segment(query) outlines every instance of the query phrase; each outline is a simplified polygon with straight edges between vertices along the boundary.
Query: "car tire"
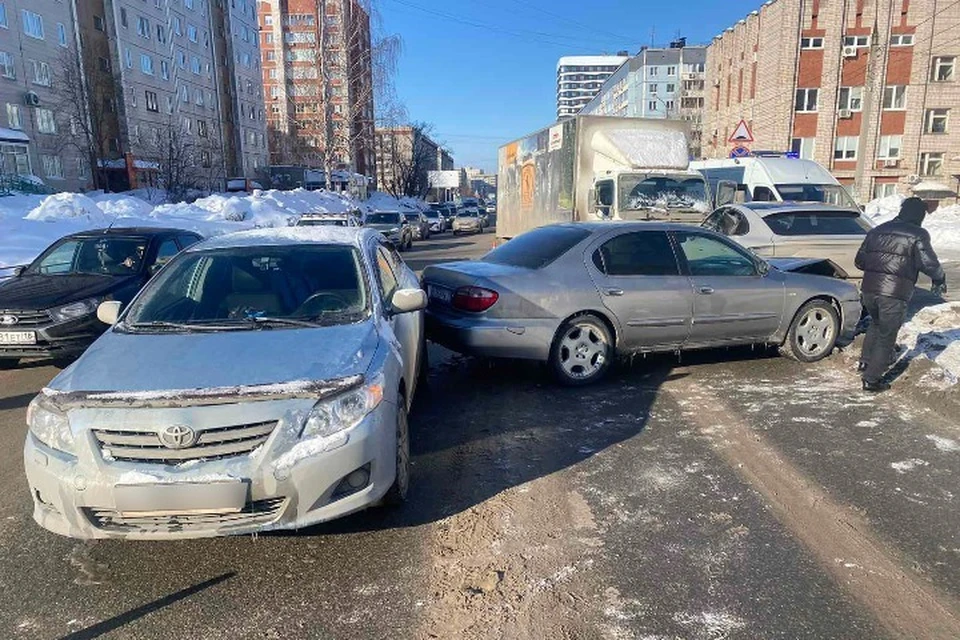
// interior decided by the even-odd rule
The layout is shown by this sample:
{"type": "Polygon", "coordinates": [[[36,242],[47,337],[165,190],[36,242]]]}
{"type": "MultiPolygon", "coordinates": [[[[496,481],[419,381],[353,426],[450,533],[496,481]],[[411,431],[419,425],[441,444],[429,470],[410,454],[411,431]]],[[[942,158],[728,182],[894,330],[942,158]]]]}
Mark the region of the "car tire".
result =
{"type": "Polygon", "coordinates": [[[819,361],[832,353],[840,332],[840,320],[838,312],[831,303],[825,300],[812,300],[803,305],[794,317],[786,338],[780,349],[781,354],[794,360],[807,363],[819,361]]]}
{"type": "Polygon", "coordinates": [[[606,375],[612,362],[614,354],[614,341],[610,330],[605,323],[593,314],[585,313],[573,317],[561,325],[551,346],[548,364],[553,374],[561,384],[568,386],[584,386],[598,381],[606,375]]]}
{"type": "Polygon", "coordinates": [[[398,394],[397,418],[396,431],[397,443],[395,460],[396,464],[396,471],[395,480],[384,496],[383,505],[394,506],[399,505],[406,501],[410,478],[409,429],[407,415],[406,400],[402,394],[398,394]]]}

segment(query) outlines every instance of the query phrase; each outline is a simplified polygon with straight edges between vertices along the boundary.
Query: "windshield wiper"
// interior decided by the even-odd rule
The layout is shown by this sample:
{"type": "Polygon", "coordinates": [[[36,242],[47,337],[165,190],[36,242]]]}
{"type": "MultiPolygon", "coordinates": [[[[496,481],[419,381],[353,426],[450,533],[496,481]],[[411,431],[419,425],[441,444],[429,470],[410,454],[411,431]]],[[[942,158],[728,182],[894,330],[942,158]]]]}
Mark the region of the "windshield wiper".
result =
{"type": "Polygon", "coordinates": [[[244,321],[259,325],[267,326],[272,325],[291,326],[313,328],[321,326],[318,322],[288,318],[265,316],[252,316],[243,319],[244,321]]]}
{"type": "Polygon", "coordinates": [[[149,322],[124,323],[124,328],[136,330],[147,329],[171,329],[189,331],[216,331],[237,329],[237,326],[210,324],[197,324],[183,323],[164,321],[147,321],[149,322]]]}

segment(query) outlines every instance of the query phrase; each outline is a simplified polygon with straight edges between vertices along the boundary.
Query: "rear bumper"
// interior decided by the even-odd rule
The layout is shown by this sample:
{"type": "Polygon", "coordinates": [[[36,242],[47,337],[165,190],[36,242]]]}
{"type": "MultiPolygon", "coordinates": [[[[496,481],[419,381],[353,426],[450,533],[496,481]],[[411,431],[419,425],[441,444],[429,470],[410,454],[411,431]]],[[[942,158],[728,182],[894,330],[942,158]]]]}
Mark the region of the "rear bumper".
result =
{"type": "Polygon", "coordinates": [[[507,320],[478,317],[456,317],[428,308],[425,317],[427,339],[461,353],[486,357],[516,358],[544,361],[548,359],[551,344],[557,329],[557,321],[548,319],[525,319],[507,320]]]}

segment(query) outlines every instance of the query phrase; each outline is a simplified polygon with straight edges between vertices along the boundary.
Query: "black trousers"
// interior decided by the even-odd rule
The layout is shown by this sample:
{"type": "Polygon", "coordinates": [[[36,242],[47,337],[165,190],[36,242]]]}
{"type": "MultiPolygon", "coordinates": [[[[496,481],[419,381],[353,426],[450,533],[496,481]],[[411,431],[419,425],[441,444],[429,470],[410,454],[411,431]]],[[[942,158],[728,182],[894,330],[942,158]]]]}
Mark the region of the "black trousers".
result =
{"type": "Polygon", "coordinates": [[[871,321],[863,347],[861,361],[867,366],[863,376],[864,381],[874,383],[879,381],[892,363],[897,335],[906,318],[907,302],[896,298],[863,292],[861,296],[862,302],[870,317],[871,321]]]}

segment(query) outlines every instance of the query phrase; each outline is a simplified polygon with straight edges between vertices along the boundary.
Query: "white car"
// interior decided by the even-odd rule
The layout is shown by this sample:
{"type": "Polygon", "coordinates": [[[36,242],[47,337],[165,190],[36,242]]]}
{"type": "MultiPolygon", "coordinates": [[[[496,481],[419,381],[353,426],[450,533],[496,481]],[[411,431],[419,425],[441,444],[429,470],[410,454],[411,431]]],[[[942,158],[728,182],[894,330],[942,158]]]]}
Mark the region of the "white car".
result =
{"type": "Polygon", "coordinates": [[[854,264],[856,255],[867,233],[873,227],[859,209],[812,203],[774,202],[751,202],[721,207],[708,216],[701,226],[725,235],[763,257],[793,257],[829,259],[853,278],[862,278],[862,273],[854,264]]]}
{"type": "Polygon", "coordinates": [[[30,403],[24,457],[36,521],[44,528],[69,537],[164,539],[202,537],[304,527],[336,518],[381,502],[394,503],[404,500],[409,482],[409,442],[407,418],[424,358],[423,313],[427,300],[414,274],[378,232],[344,228],[286,229],[241,232],[196,244],[173,259],[120,314],[118,302],[104,302],[97,312],[101,320],[113,326],[78,360],[59,375],[30,403]]]}
{"type": "Polygon", "coordinates": [[[351,215],[310,214],[303,214],[297,221],[296,226],[300,227],[315,226],[359,227],[361,224],[355,216],[351,215]]]}

